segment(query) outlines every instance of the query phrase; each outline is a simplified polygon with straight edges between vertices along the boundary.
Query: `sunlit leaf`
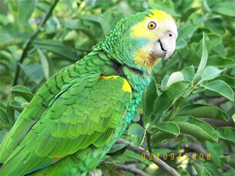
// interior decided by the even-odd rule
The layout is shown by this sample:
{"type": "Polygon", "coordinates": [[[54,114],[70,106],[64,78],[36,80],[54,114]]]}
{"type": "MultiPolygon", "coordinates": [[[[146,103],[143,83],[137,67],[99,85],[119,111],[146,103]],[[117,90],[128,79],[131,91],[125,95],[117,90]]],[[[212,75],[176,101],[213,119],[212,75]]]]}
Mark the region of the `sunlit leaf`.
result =
{"type": "Polygon", "coordinates": [[[200,165],[195,162],[192,162],[193,165],[197,172],[198,176],[212,176],[208,170],[204,167],[200,165]]]}
{"type": "Polygon", "coordinates": [[[212,9],[212,11],[213,11],[220,14],[228,16],[235,17],[234,8],[235,10],[235,3],[233,2],[219,2],[221,3],[217,3],[212,9]]]}
{"type": "Polygon", "coordinates": [[[184,133],[192,135],[202,140],[202,139],[207,140],[213,141],[217,142],[218,138],[217,134],[214,128],[212,127],[207,123],[203,121],[197,119],[193,117],[187,116],[179,116],[181,117],[176,117],[170,120],[172,122],[176,123],[179,127],[181,132],[184,133]]]}
{"type": "Polygon", "coordinates": [[[19,3],[18,6],[18,23],[22,24],[27,23],[33,12],[37,5],[38,0],[21,0],[17,3],[19,3]]]}
{"type": "Polygon", "coordinates": [[[228,115],[221,109],[219,107],[211,105],[199,104],[194,104],[187,105],[181,108],[177,113],[177,115],[183,116],[187,115],[189,116],[193,116],[199,118],[205,118],[214,119],[227,120],[229,119],[228,115]]]}
{"type": "Polygon", "coordinates": [[[202,85],[201,86],[208,90],[215,92],[223,96],[231,101],[234,101],[234,93],[230,86],[228,84],[221,80],[215,80],[215,81],[207,83],[200,84],[202,85]]]}
{"type": "Polygon", "coordinates": [[[230,142],[234,144],[235,144],[235,138],[234,136],[235,132],[235,128],[231,127],[222,127],[217,129],[218,135],[218,137],[222,139],[230,142]]]}

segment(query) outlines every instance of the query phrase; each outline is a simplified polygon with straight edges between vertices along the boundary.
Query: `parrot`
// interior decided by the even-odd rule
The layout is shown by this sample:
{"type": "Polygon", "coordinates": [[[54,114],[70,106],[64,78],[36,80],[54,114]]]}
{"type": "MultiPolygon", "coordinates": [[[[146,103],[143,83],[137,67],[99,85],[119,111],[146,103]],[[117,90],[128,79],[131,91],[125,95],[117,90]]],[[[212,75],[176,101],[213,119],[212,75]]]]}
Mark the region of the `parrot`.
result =
{"type": "Polygon", "coordinates": [[[132,120],[143,93],[150,83],[154,66],[161,60],[166,60],[172,55],[176,47],[176,40],[178,35],[176,23],[171,15],[163,11],[155,9],[147,9],[147,10],[122,18],[116,25],[113,30],[108,33],[106,37],[92,48],[92,51],[76,62],[64,68],[47,80],[39,89],[33,98],[18,117],[15,123],[4,139],[0,146],[0,176],[7,176],[38,175],[71,175],[69,176],[79,175],[84,176],[92,172],[101,162],[110,149],[120,137],[132,120]]]}

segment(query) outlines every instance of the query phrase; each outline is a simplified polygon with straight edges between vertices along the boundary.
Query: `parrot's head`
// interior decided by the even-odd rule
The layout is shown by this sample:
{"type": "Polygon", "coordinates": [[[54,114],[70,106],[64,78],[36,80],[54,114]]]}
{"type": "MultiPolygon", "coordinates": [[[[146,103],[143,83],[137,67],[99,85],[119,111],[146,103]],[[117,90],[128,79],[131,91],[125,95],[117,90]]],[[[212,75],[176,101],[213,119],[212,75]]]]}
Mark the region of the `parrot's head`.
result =
{"type": "Polygon", "coordinates": [[[108,51],[112,57],[120,62],[132,67],[143,70],[151,70],[157,62],[159,58],[163,58],[165,60],[170,57],[173,53],[175,49],[177,36],[178,36],[177,29],[176,25],[171,15],[159,10],[146,10],[145,12],[141,12],[131,16],[124,18],[118,22],[114,30],[109,33],[104,42],[105,45],[104,49],[108,51]]]}

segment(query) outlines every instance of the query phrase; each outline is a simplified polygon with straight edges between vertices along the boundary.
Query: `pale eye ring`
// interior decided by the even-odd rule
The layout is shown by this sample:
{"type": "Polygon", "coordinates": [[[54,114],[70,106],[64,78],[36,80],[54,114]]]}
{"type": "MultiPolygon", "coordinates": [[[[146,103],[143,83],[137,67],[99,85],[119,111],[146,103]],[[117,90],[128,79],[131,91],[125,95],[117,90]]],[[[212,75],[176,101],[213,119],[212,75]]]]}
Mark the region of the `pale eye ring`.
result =
{"type": "Polygon", "coordinates": [[[157,25],[156,22],[152,21],[150,21],[147,26],[149,30],[153,30],[156,29],[157,25]]]}

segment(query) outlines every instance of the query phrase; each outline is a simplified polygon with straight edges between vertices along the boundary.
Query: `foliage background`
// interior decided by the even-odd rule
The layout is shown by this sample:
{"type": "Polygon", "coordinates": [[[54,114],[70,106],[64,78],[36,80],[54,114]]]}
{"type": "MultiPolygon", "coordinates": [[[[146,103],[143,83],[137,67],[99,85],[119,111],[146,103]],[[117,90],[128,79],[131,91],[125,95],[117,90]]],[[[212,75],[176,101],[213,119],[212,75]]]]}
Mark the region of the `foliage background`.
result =
{"type": "MultiPolygon", "coordinates": [[[[154,70],[152,83],[146,91],[133,121],[122,137],[137,146],[141,146],[160,158],[183,175],[235,175],[235,130],[234,126],[235,112],[234,96],[235,82],[235,0],[138,0],[134,1],[130,0],[62,0],[58,2],[54,10],[42,28],[40,26],[54,1],[44,0],[1,0],[0,5],[0,105],[0,141],[3,140],[5,134],[12,126],[22,110],[26,106],[40,86],[51,76],[62,68],[80,59],[89,52],[96,43],[102,40],[121,18],[149,8],[155,8],[163,10],[169,13],[175,18],[179,31],[179,37],[177,41],[177,50],[169,61],[158,63],[154,70]],[[39,33],[35,36],[35,40],[31,40],[37,29],[39,33]],[[17,67],[21,71],[17,73],[17,67]],[[26,49],[26,54],[22,56],[26,49]]],[[[144,156],[127,149],[127,145],[118,143],[114,145],[110,152],[98,169],[107,175],[133,175],[130,170],[126,172],[116,163],[123,164],[128,168],[133,166],[149,175],[167,175],[167,173],[153,163],[153,158],[144,156]]]]}

